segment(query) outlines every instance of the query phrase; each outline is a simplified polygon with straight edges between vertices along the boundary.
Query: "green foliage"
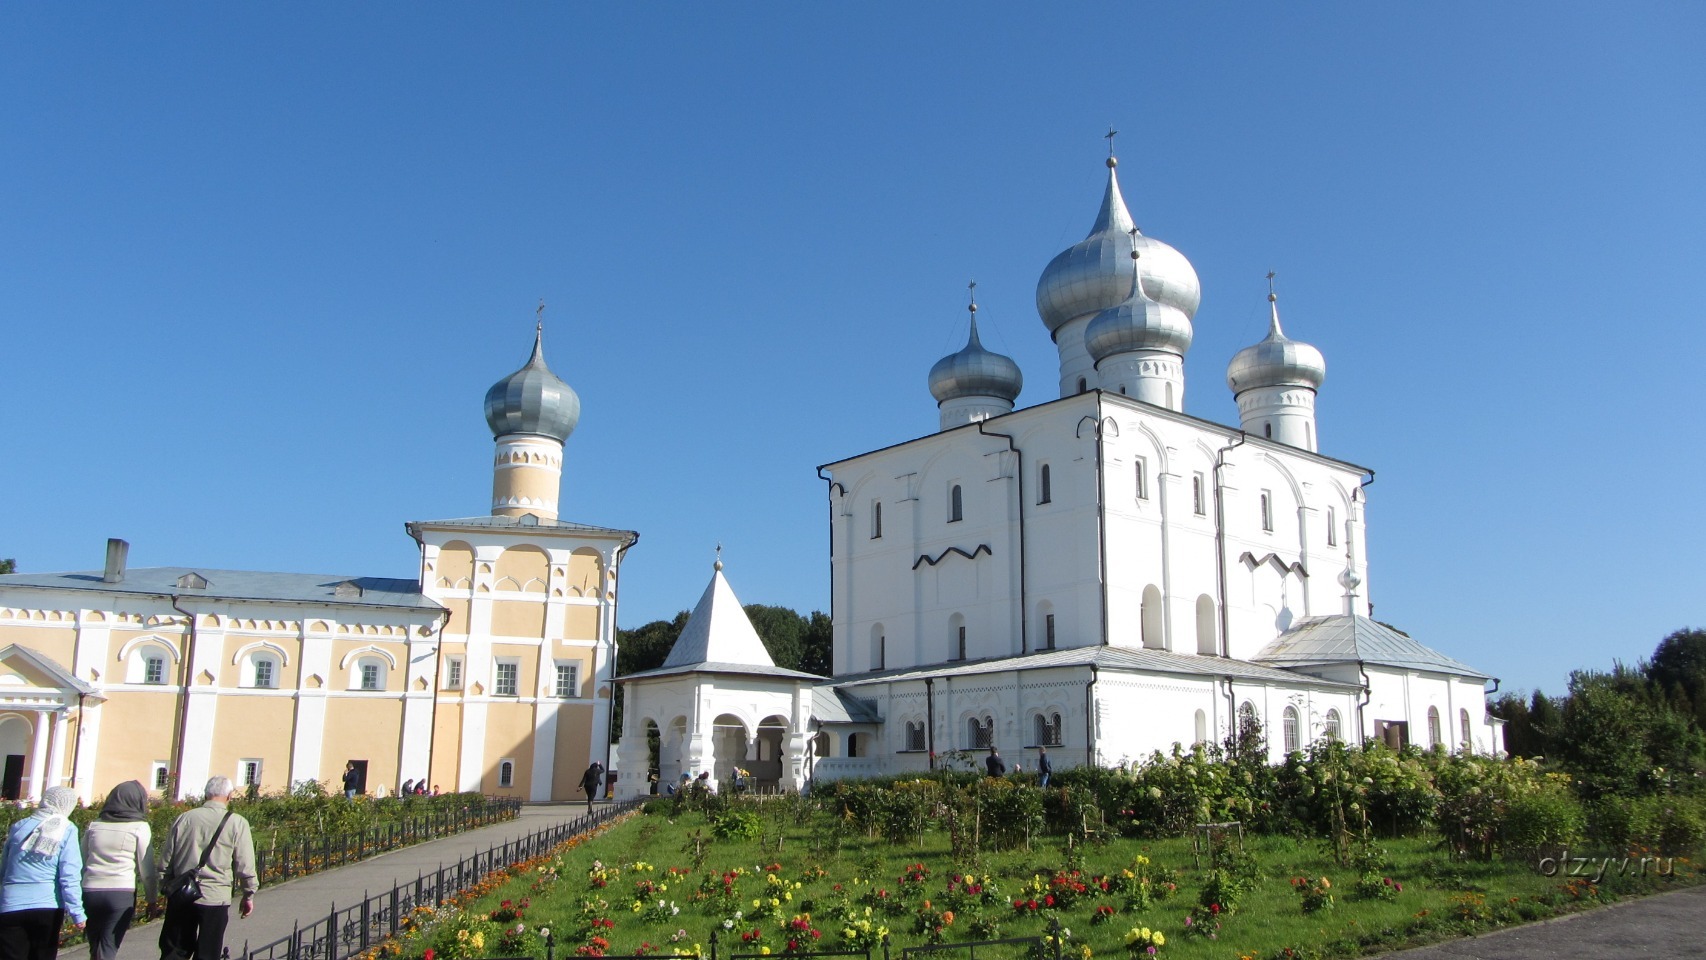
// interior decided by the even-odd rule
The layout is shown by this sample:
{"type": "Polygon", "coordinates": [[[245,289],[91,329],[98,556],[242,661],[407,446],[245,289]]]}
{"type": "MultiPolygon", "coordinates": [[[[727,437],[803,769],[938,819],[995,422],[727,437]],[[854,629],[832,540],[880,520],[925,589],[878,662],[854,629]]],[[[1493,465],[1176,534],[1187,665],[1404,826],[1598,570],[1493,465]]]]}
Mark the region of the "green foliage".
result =
{"type": "Polygon", "coordinates": [[[17,572],[15,559],[9,558],[0,559],[0,575],[12,574],[17,572]]]}
{"type": "Polygon", "coordinates": [[[763,834],[763,822],[757,813],[741,810],[725,810],[712,820],[713,835],[720,840],[756,840],[763,834]]]}

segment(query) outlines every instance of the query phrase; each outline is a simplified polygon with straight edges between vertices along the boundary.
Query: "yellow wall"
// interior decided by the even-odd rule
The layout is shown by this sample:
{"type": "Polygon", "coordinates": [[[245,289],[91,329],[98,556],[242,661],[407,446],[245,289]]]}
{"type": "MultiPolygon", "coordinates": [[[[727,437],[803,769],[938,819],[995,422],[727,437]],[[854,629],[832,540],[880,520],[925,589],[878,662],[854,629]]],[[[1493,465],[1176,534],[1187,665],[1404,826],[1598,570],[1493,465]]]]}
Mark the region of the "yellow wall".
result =
{"type": "Polygon", "coordinates": [[[469,619],[470,601],[465,599],[443,599],[438,601],[449,610],[449,617],[444,628],[444,633],[450,635],[459,635],[466,636],[469,632],[469,619]]]}
{"type": "MultiPolygon", "coordinates": [[[[360,656],[345,665],[345,658],[356,651],[376,648],[390,654],[397,665],[393,668],[387,663],[383,680],[383,689],[400,692],[404,689],[408,651],[403,644],[393,639],[375,637],[334,641],[331,661],[332,677],[328,678],[330,690],[358,689],[359,677],[355,669],[360,656]]],[[[383,662],[385,658],[370,652],[364,655],[375,657],[383,662]]]]}
{"type": "Polygon", "coordinates": [[[546,607],[542,594],[539,601],[493,601],[491,616],[491,634],[500,637],[517,637],[538,638],[543,637],[546,607]]]}
{"type": "Polygon", "coordinates": [[[240,784],[239,759],[262,759],[262,789],[279,790],[289,788],[292,734],[295,724],[294,698],[278,695],[228,695],[220,698],[217,709],[213,743],[208,762],[211,774],[225,774],[240,784]]]}
{"type": "Polygon", "coordinates": [[[558,800],[584,799],[579,780],[593,758],[603,762],[602,752],[594,758],[588,756],[588,728],[592,719],[591,705],[565,705],[558,711],[558,720],[552,798],[558,800]]]}
{"type": "Polygon", "coordinates": [[[494,585],[496,589],[521,590],[544,593],[549,571],[549,562],[546,553],[537,547],[523,545],[506,549],[498,558],[494,572],[494,585]],[[496,587],[496,581],[509,577],[515,581],[515,586],[507,583],[496,587]]]}
{"type": "Polygon", "coordinates": [[[442,580],[453,587],[461,580],[473,581],[473,548],[463,541],[452,541],[441,548],[437,555],[434,581],[442,580]]]}
{"type": "Polygon", "coordinates": [[[75,630],[31,625],[0,627],[0,646],[16,643],[28,647],[52,660],[69,671],[72,667],[76,635],[75,630]]]}
{"type": "Polygon", "coordinates": [[[163,760],[175,765],[176,759],[170,751],[178,719],[179,699],[169,686],[157,692],[112,692],[108,700],[100,706],[100,725],[93,786],[96,795],[102,795],[116,784],[132,779],[139,780],[152,789],[150,777],[152,761],[163,760]]]}
{"type": "Polygon", "coordinates": [[[589,605],[570,605],[565,607],[565,620],[564,635],[565,639],[590,640],[598,640],[598,607],[589,605]]]}
{"type": "Polygon", "coordinates": [[[485,768],[482,774],[482,791],[498,795],[526,798],[529,790],[534,734],[534,707],[530,704],[494,702],[488,707],[485,734],[485,768]],[[502,759],[512,759],[515,764],[513,787],[499,788],[498,766],[502,759]]]}
{"type": "Polygon", "coordinates": [[[567,576],[567,585],[570,589],[570,594],[576,596],[598,596],[601,591],[601,561],[596,551],[580,548],[571,555],[567,576]]]}
{"type": "MultiPolygon", "coordinates": [[[[273,654],[278,661],[275,672],[275,688],[288,690],[297,688],[301,656],[301,644],[298,639],[266,637],[267,642],[283,648],[289,657],[278,657],[277,652],[268,648],[259,648],[243,655],[234,665],[231,661],[238,650],[255,642],[260,638],[239,635],[227,637],[225,643],[226,652],[222,659],[219,682],[222,687],[249,687],[253,680],[249,659],[250,654],[263,650],[273,654]]],[[[270,773],[270,767],[266,767],[262,773],[270,773]]],[[[255,754],[246,754],[245,757],[254,758],[255,754]]]]}
{"type": "Polygon", "coordinates": [[[370,794],[382,785],[391,790],[401,779],[398,768],[403,711],[400,697],[363,696],[359,697],[331,697],[327,702],[320,779],[338,785],[348,760],[368,760],[367,784],[370,794]]]}

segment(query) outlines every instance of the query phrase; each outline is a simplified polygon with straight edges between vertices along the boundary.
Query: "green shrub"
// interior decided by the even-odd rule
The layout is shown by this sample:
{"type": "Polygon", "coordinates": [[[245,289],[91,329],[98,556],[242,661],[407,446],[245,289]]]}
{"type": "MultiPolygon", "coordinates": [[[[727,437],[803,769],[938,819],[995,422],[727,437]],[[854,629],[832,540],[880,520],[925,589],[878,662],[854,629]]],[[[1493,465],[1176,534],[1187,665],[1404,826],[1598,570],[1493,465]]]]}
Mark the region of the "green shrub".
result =
{"type": "Polygon", "coordinates": [[[1644,797],[1627,802],[1630,818],[1630,829],[1627,842],[1664,854],[1688,853],[1706,841],[1706,814],[1699,799],[1680,795],[1644,797]]]}
{"type": "Polygon", "coordinates": [[[712,833],[718,840],[757,840],[763,832],[763,820],[755,813],[738,810],[727,810],[712,818],[712,833]]]}
{"type": "Polygon", "coordinates": [[[1502,851],[1513,852],[1561,849],[1580,842],[1585,835],[1585,817],[1581,803],[1567,788],[1557,782],[1548,782],[1512,797],[1506,802],[1499,830],[1500,847],[1502,851]]]}

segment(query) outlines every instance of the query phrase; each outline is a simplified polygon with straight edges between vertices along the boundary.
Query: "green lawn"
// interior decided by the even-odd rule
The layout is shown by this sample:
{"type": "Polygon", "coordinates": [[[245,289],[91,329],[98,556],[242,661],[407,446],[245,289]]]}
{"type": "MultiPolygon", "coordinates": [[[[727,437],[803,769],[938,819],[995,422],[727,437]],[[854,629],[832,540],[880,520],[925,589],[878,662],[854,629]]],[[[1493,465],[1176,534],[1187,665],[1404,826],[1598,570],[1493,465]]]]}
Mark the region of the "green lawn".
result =
{"type": "MultiPolygon", "coordinates": [[[[1670,876],[1650,865],[1647,877],[1611,873],[1599,881],[1543,876],[1532,862],[1452,862],[1430,837],[1380,840],[1390,864],[1381,874],[1402,888],[1391,901],[1358,899],[1355,870],[1337,866],[1320,842],[1283,836],[1246,836],[1245,845],[1260,872],[1235,913],[1198,912],[1220,925],[1216,939],[1187,935],[1185,922],[1208,880],[1208,861],[1194,862],[1190,839],[1118,839],[1069,847],[1052,838],[1018,849],[983,854],[977,863],[953,862],[947,835],[929,830],[919,842],[898,844],[852,831],[826,814],[804,815],[793,800],[757,805],[760,839],[719,839],[701,812],[637,814],[604,833],[471,898],[462,915],[397,946],[400,953],[419,957],[430,944],[439,960],[509,954],[544,955],[534,933],[542,926],[551,929],[558,957],[604,949],[611,956],[710,949],[711,933],[719,930],[720,954],[785,950],[784,922],[805,913],[822,938],[799,937],[817,949],[842,949],[849,918],[888,928],[892,952],[931,941],[919,918],[926,905],[945,942],[1044,935],[1054,917],[1069,934],[1064,951],[1073,957],[1124,955],[1128,930],[1147,927],[1165,938],[1158,952],[1169,957],[1277,956],[1291,946],[1301,955],[1348,956],[1551,916],[1606,901],[1698,881],[1693,862],[1678,858],[1670,876]],[[1128,910],[1127,896],[1101,891],[1100,877],[1120,878],[1138,857],[1147,857],[1153,892],[1177,884],[1167,898],[1128,910]],[[1067,906],[1048,909],[1036,887],[1063,873],[1056,889],[1073,887],[1072,869],[1087,889],[1067,906]],[[1332,906],[1307,913],[1293,879],[1329,879],[1332,906]],[[1013,899],[1035,899],[1041,909],[1014,910],[1013,899]],[[902,880],[917,863],[928,872],[920,881],[902,880]],[[1099,905],[1115,911],[1104,923],[1092,922],[1099,905]],[[743,945],[741,935],[757,929],[763,938],[743,945]],[[603,887],[589,878],[597,866],[603,867],[603,887]],[[503,937],[519,924],[528,931],[503,937]],[[732,878],[734,897],[722,893],[732,878]]],[[[1024,951],[978,951],[995,959],[1024,951]]]]}

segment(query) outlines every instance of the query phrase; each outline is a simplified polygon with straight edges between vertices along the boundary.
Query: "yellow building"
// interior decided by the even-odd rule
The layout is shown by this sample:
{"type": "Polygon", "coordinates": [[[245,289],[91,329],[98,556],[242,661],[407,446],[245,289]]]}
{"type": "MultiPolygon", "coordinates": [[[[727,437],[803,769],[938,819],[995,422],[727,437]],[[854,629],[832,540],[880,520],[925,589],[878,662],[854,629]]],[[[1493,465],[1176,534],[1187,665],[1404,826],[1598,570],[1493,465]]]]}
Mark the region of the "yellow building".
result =
{"type": "Polygon", "coordinates": [[[579,797],[579,776],[592,759],[608,765],[618,569],[637,533],[560,521],[557,512],[564,443],[579,420],[579,399],[545,364],[538,335],[530,361],[488,391],[485,411],[496,441],[491,515],[406,524],[420,551],[420,580],[181,568],[127,569],[127,543],[109,540],[104,570],[0,576],[0,796],[36,800],[47,786],[70,785],[87,801],[132,778],[177,795],[196,793],[213,773],[274,790],[315,779],[335,788],[352,762],[369,792],[394,792],[405,779],[538,801],[579,797]]]}

